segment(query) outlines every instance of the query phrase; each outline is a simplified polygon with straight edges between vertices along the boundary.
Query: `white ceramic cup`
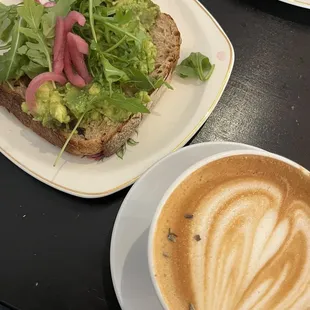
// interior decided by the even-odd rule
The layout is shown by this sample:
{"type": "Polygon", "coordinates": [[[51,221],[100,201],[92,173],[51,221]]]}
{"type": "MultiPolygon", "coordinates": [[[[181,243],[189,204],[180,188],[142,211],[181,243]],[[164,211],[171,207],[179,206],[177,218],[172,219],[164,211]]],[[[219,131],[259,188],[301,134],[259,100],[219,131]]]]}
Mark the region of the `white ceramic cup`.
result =
{"type": "Polygon", "coordinates": [[[298,164],[284,157],[261,150],[249,151],[244,150],[240,151],[232,151],[228,152],[220,153],[216,155],[208,157],[198,162],[189,168],[178,177],[174,182],[168,189],[164,195],[158,206],[155,214],[152,221],[150,228],[148,240],[148,258],[149,270],[152,281],[153,284],[158,297],[162,305],[164,310],[169,310],[164,300],[155,277],[154,274],[153,247],[154,235],[156,231],[157,223],[163,207],[164,207],[167,201],[176,188],[189,176],[197,170],[206,165],[223,158],[239,155],[257,155],[265,157],[273,158],[282,162],[286,163],[295,168],[299,169],[305,173],[305,174],[310,175],[310,172],[298,164]]]}

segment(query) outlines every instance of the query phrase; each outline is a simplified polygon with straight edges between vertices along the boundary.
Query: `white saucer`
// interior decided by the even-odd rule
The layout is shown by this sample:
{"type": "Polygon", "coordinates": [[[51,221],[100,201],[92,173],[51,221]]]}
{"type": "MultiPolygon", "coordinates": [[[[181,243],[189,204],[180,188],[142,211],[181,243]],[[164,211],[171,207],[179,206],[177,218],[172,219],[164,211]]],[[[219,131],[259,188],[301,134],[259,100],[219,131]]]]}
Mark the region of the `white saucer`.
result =
{"type": "Polygon", "coordinates": [[[123,310],[155,310],[162,309],[152,284],[148,269],[147,250],[147,244],[149,227],[158,204],[164,194],[173,181],[183,172],[201,159],[223,152],[237,150],[257,150],[257,148],[242,144],[226,142],[211,142],[194,145],[185,148],[164,158],[147,171],[135,184],[129,192],[124,201],[119,211],[114,227],[112,236],[110,257],[112,278],[116,294],[119,302],[123,310]]]}
{"type": "Polygon", "coordinates": [[[308,9],[310,9],[310,0],[280,0],[280,1],[296,6],[308,9]]]}

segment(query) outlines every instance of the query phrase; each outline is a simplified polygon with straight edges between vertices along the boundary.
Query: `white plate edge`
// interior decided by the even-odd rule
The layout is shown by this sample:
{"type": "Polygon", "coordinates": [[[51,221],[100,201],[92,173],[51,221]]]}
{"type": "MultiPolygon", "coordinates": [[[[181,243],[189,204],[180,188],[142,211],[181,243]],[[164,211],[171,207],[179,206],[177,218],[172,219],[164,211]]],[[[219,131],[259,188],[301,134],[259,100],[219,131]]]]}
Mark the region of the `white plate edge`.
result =
{"type": "Polygon", "coordinates": [[[279,0],[279,1],[295,6],[307,9],[310,9],[310,3],[302,2],[304,1],[294,0],[279,0]]]}

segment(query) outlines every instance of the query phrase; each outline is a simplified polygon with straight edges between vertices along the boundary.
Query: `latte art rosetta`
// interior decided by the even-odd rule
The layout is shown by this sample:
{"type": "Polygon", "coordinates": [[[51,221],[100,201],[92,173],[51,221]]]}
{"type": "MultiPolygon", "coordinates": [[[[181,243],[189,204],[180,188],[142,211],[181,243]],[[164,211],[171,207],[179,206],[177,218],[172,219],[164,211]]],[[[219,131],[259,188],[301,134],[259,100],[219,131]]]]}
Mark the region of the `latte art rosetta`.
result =
{"type": "Polygon", "coordinates": [[[200,215],[194,225],[204,237],[199,244],[187,244],[190,251],[188,258],[191,274],[192,290],[195,294],[194,299],[197,309],[275,309],[300,309],[304,306],[309,305],[310,249],[310,220],[306,210],[310,207],[299,201],[290,201],[288,205],[284,205],[286,193],[274,185],[267,182],[256,180],[243,180],[229,182],[220,186],[206,196],[196,208],[200,215]]]}
{"type": "Polygon", "coordinates": [[[291,167],[274,159],[263,159],[255,155],[246,157],[246,165],[243,157],[220,160],[203,167],[188,177],[172,194],[161,212],[155,237],[154,259],[158,285],[169,310],[188,310],[191,304],[195,310],[246,310],[253,309],[263,310],[286,309],[307,310],[310,305],[310,177],[291,167]],[[177,235],[176,242],[169,242],[165,236],[168,228],[177,235]],[[192,214],[191,219],[183,214],[192,214]],[[195,235],[201,237],[196,240],[195,235]]]}

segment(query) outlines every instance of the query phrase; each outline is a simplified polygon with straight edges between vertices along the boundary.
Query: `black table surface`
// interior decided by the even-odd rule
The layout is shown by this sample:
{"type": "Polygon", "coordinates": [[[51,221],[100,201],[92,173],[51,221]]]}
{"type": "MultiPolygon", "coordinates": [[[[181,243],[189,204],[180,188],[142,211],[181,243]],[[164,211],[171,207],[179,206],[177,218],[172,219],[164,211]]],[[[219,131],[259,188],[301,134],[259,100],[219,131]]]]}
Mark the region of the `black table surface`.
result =
{"type": "MultiPolygon", "coordinates": [[[[119,208],[128,190],[124,190],[107,198],[95,200],[86,200],[75,198],[52,189],[29,176],[16,167],[0,154],[0,206],[0,299],[23,310],[79,310],[120,309],[114,292],[110,274],[109,251],[112,228],[119,208]]],[[[204,0],[203,3],[219,22],[230,38],[235,48],[236,58],[234,70],[226,90],[214,112],[203,127],[190,143],[197,143],[208,141],[236,141],[254,145],[287,157],[310,169],[310,11],[285,4],[276,0],[204,0]]]]}

